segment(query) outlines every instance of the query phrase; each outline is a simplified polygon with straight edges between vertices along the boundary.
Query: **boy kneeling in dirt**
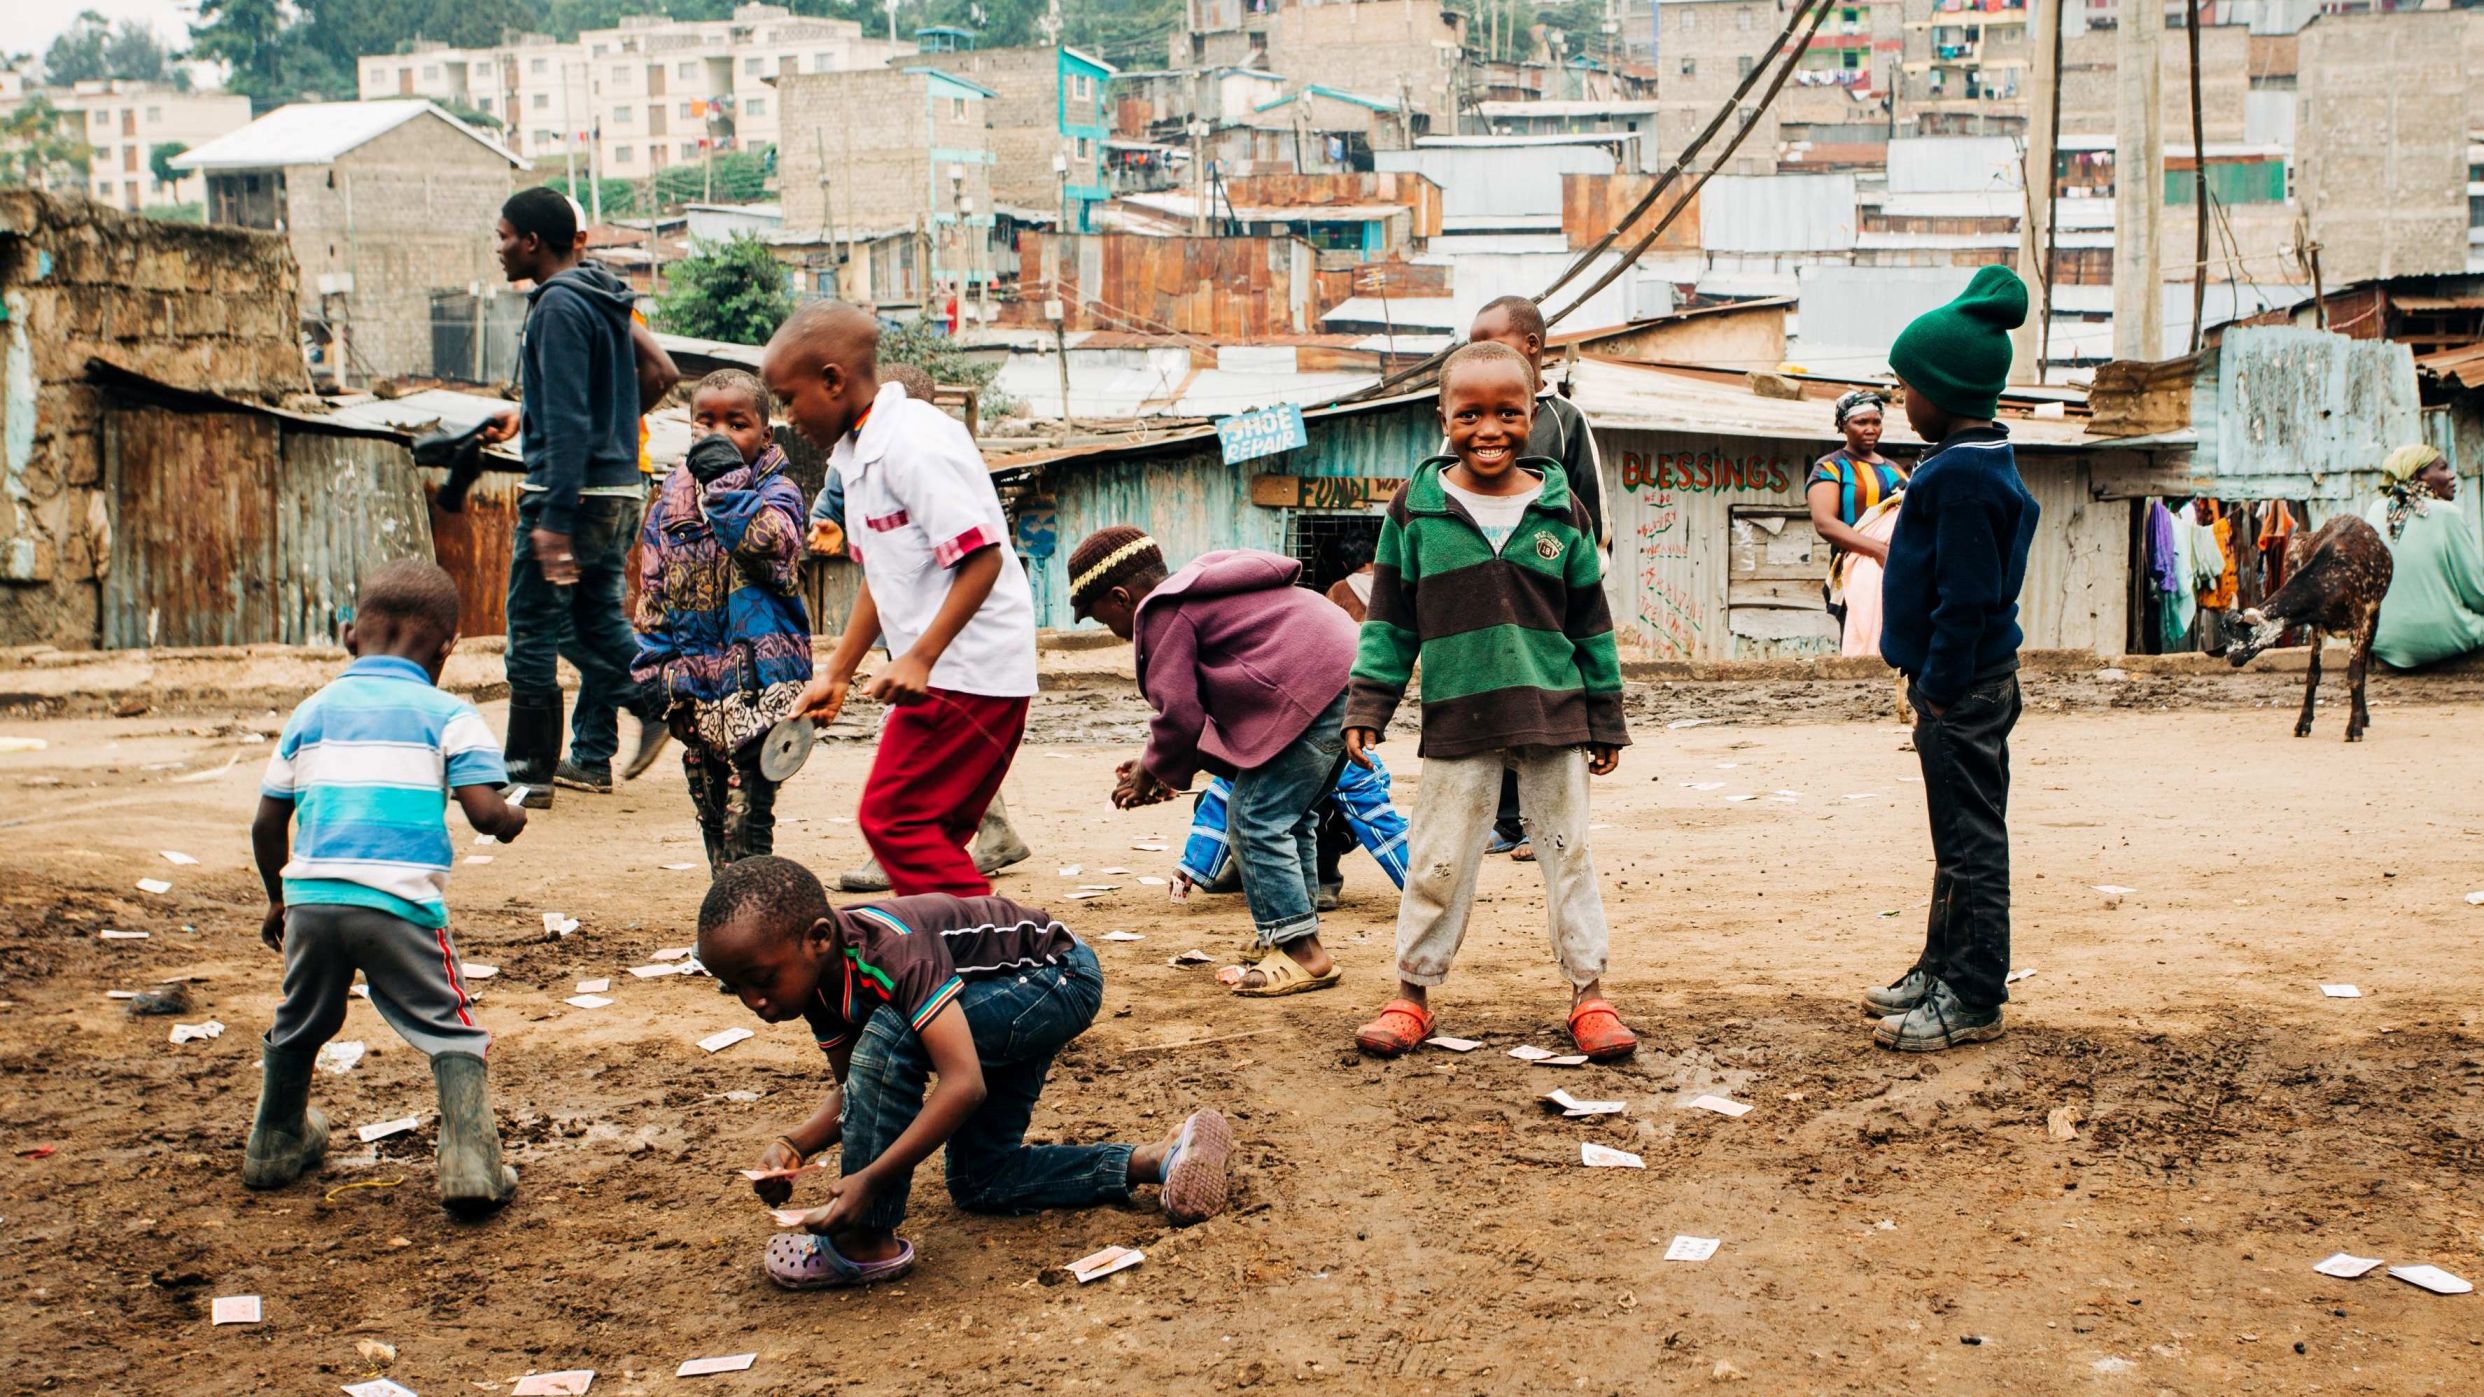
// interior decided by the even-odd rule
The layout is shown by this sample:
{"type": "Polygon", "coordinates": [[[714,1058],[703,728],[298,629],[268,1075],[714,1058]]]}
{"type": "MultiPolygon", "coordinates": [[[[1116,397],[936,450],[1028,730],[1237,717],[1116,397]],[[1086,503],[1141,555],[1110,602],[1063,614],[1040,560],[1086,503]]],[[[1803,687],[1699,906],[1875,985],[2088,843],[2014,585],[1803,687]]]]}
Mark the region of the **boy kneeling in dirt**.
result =
{"type": "Polygon", "coordinates": [[[281,1188],[318,1164],[327,1142],[328,1122],[306,1102],[317,1051],[344,1023],[353,974],[363,972],[374,1009],[431,1061],[440,1101],[437,1190],[451,1211],[480,1214],[506,1202],[516,1190],[516,1172],[504,1165],[484,1077],[489,1034],[473,1021],[448,932],[444,893],[453,857],[443,795],[454,796],[475,830],[508,843],[525,828],[526,815],[500,794],[508,777],[500,744],[471,704],[436,687],[457,637],[459,598],[451,576],[430,562],[403,560],[382,566],[359,585],[357,618],[343,632],[354,663],[292,713],[269,762],[252,831],[253,850],[270,902],[261,937],[284,957],[283,997],[263,1044],[263,1091],[246,1149],[243,1182],[252,1189],[281,1188]]]}
{"type": "Polygon", "coordinates": [[[1127,1200],[1139,1184],[1160,1184],[1160,1205],[1177,1225],[1201,1221],[1226,1207],[1231,1128],[1215,1110],[1194,1112],[1169,1138],[1151,1145],[1026,1145],[1023,1138],[1055,1054],[1089,1025],[1101,1004],[1102,976],[1096,956],[1056,920],[1001,898],[926,894],[832,909],[816,876],[787,858],[754,855],[720,871],[701,905],[696,949],[701,963],[765,1022],[807,1019],[838,1080],[818,1110],[763,1151],[754,1190],[772,1207],[790,1197],[792,1171],[841,1140],[841,1177],[828,1203],[803,1215],[802,1230],[776,1235],[765,1250],[765,1273],[787,1289],[820,1289],[892,1280],[911,1270],[916,1248],[898,1237],[915,1167],[946,1144],[948,1186],[955,1204],[968,1211],[1011,1214],[1127,1200]]]}

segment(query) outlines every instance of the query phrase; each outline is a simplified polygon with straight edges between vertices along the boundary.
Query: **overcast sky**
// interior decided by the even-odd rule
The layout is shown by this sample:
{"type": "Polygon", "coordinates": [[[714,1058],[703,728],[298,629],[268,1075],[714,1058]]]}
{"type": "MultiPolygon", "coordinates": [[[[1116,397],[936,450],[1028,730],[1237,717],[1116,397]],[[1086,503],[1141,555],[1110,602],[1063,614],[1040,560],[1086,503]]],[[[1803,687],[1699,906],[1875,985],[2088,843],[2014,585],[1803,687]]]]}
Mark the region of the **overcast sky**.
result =
{"type": "Polygon", "coordinates": [[[94,9],[114,21],[132,17],[150,25],[169,50],[186,46],[190,16],[181,0],[0,0],[0,7],[11,11],[12,22],[0,42],[9,51],[29,51],[39,60],[55,38],[82,10],[94,9]]]}

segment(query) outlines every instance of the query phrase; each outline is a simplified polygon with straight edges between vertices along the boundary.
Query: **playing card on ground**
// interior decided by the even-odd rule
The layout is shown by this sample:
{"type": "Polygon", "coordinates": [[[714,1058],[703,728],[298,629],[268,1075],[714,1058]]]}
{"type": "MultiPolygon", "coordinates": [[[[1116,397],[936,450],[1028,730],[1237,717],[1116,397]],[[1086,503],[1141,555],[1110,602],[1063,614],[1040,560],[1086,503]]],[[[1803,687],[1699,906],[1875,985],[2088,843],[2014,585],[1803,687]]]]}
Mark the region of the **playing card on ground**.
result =
{"type": "Polygon", "coordinates": [[[2362,993],[2358,987],[2352,984],[2321,984],[2319,987],[2322,994],[2327,997],[2338,998],[2362,998],[2362,993]]]}
{"type": "Polygon", "coordinates": [[[393,1120],[370,1124],[360,1127],[355,1134],[364,1144],[411,1131],[419,1124],[419,1117],[405,1117],[393,1120]]]}
{"type": "Polygon", "coordinates": [[[1084,1284],[1136,1265],[1145,1260],[1145,1253],[1136,1249],[1116,1246],[1106,1248],[1068,1263],[1067,1268],[1076,1280],[1084,1284]]]}
{"type": "Polygon", "coordinates": [[[261,1297],[253,1295],[214,1297],[211,1306],[211,1325],[259,1323],[262,1319],[261,1297]]]}
{"type": "Polygon", "coordinates": [[[1623,1113],[1627,1107],[1625,1101],[1592,1101],[1575,1098],[1564,1088],[1543,1095],[1539,1099],[1561,1109],[1566,1117],[1574,1118],[1623,1113]]]}
{"type": "Polygon", "coordinates": [[[599,994],[607,992],[611,987],[610,978],[595,978],[576,981],[574,988],[578,994],[599,994]]]}
{"type": "Polygon", "coordinates": [[[1738,1117],[1749,1112],[1752,1108],[1749,1104],[1710,1094],[1697,1097],[1687,1103],[1689,1108],[1708,1110],[1731,1117],[1738,1117]]]}
{"type": "Polygon", "coordinates": [[[1145,940],[1144,935],[1118,930],[1106,934],[1103,939],[1116,942],[1127,942],[1145,940]]]}
{"type": "Polygon", "coordinates": [[[680,960],[691,955],[695,947],[676,947],[659,949],[651,954],[650,960],[656,962],[670,962],[680,960]]]}
{"type": "Polygon", "coordinates": [[[137,931],[117,929],[104,929],[98,932],[98,938],[105,940],[138,940],[149,939],[150,933],[143,931],[137,931]]]}
{"type": "Polygon", "coordinates": [[[194,865],[198,863],[196,858],[184,852],[169,850],[160,851],[162,857],[170,863],[181,866],[194,865]]]}
{"type": "Polygon", "coordinates": [[[1547,1050],[1531,1045],[1521,1045],[1508,1051],[1508,1056],[1530,1062],[1538,1062],[1553,1059],[1556,1055],[1547,1050]]]}
{"type": "Polygon", "coordinates": [[[692,1359],[684,1361],[677,1369],[676,1377],[697,1376],[747,1370],[755,1364],[756,1354],[752,1352],[735,1355],[692,1359]]]}
{"type": "Polygon", "coordinates": [[[1429,1045],[1460,1053],[1470,1052],[1483,1045],[1478,1041],[1446,1036],[1435,1036],[1424,1041],[1429,1045]]]}
{"type": "Polygon", "coordinates": [[[2344,1252],[2339,1252],[2317,1263],[2314,1268],[2316,1272],[2338,1278],[2352,1279],[2362,1276],[2383,1263],[2380,1258],[2360,1258],[2344,1252]]]}
{"type": "Polygon", "coordinates": [[[136,886],[141,891],[157,895],[169,893],[172,889],[172,884],[163,880],[149,878],[137,880],[136,886]]]}
{"type": "Polygon", "coordinates": [[[1581,1162],[1588,1167],[1603,1167],[1645,1169],[1644,1160],[1638,1155],[1614,1149],[1592,1142],[1581,1142],[1581,1162]]]}
{"type": "Polygon", "coordinates": [[[1574,1067],[1586,1065],[1591,1059],[1581,1053],[1569,1055],[1548,1055],[1543,1057],[1529,1059],[1537,1065],[1551,1067],[1574,1067]]]}
{"type": "Polygon", "coordinates": [[[1664,1254],[1664,1259],[1668,1261],[1697,1262],[1704,1261],[1713,1256],[1720,1246],[1720,1240],[1686,1235],[1675,1235],[1664,1254]]]}
{"type": "Polygon", "coordinates": [[[413,1390],[387,1378],[375,1378],[366,1381],[343,1386],[341,1390],[351,1397],[419,1397],[413,1390]]]}
{"type": "Polygon", "coordinates": [[[563,1002],[574,1007],[585,1009],[595,1009],[610,1006],[614,1001],[608,997],[590,993],[567,996],[563,1002]]]}
{"type": "Polygon", "coordinates": [[[803,1227],[810,1211],[805,1209],[769,1209],[770,1216],[778,1226],[791,1229],[803,1227]]]}
{"type": "Polygon", "coordinates": [[[512,1397],[586,1397],[596,1376],[595,1370],[565,1370],[557,1372],[530,1374],[519,1379],[510,1390],[512,1397]]]}
{"type": "Polygon", "coordinates": [[[486,963],[466,962],[460,965],[461,974],[470,979],[490,979],[499,973],[498,967],[486,963]]]}
{"type": "Polygon", "coordinates": [[[2475,1289],[2471,1283],[2438,1267],[2427,1264],[2388,1268],[2387,1274],[2437,1294],[2450,1295],[2466,1294],[2475,1289]]]}
{"type": "Polygon", "coordinates": [[[754,1031],[743,1027],[732,1027],[717,1032],[699,1040],[697,1046],[709,1053],[715,1053],[754,1036],[754,1031]]]}

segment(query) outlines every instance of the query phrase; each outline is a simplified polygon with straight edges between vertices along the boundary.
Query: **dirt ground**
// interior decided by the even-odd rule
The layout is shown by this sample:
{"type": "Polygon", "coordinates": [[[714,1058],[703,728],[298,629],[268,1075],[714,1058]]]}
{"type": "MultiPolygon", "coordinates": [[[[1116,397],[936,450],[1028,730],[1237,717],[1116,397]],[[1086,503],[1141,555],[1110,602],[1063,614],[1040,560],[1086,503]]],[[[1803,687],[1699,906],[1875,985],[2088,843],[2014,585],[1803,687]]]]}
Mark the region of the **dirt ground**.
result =
{"type": "MultiPolygon", "coordinates": [[[[754,1269],[771,1225],[734,1171],[814,1103],[824,1067],[798,1026],[761,1026],[702,977],[628,978],[659,947],[687,945],[704,874],[662,867],[698,859],[677,767],[606,799],[568,794],[517,843],[457,871],[450,898],[462,954],[500,967],[483,986],[496,1096],[523,1192],[496,1221],[456,1225],[434,1203],[431,1124],[369,1147],[351,1128],[431,1109],[426,1065],[358,1001],[343,1032],[370,1055],[315,1088],[339,1135],[317,1180],[254,1196],[237,1179],[278,964],[259,944],[245,827],[274,719],[261,713],[1,721],[49,750],[0,756],[8,876],[0,882],[1,1390],[321,1393],[381,1371],[423,1394],[501,1391],[530,1369],[596,1368],[595,1392],[1189,1392],[1296,1386],[1415,1394],[1640,1393],[1737,1382],[1761,1392],[2473,1392],[2484,1386],[2484,1296],[2437,1297],[2379,1273],[2336,1281],[2312,1265],[2339,1250],[2484,1278],[2484,977],[2473,858],[2483,705],[2469,686],[2379,679],[2370,741],[2289,737],[2297,680],[2249,674],[2216,680],[2038,678],[2016,744],[2017,990],[2004,1040],[1930,1059],[1876,1052],[1854,997],[1910,960],[1930,874],[1918,786],[1879,684],[1658,684],[1635,698],[1639,743],[1599,788],[1595,853],[1614,926],[1612,993],[1648,1040],[1631,1064],[1561,1071],[1510,1059],[1514,1045],[1559,1046],[1562,1004],[1532,871],[1496,859],[1440,1021],[1484,1050],[1365,1061],[1349,1034],[1388,995],[1394,892],[1359,854],[1327,934],[1347,972],[1340,990],[1268,1003],[1235,1001],[1171,954],[1232,946],[1246,926],[1237,898],[1174,907],[1137,876],[1163,876],[1185,821],[1176,806],[1121,815],[1102,801],[1138,714],[1109,689],[1049,695],[1006,794],[1037,855],[999,885],[1095,936],[1109,975],[1105,1013],[1061,1059],[1035,1126],[1042,1139],[1149,1138],[1201,1103],[1228,1110],[1241,1136],[1234,1212],[1180,1232],[1143,1204],[1019,1219],[960,1215],[926,1165],[909,1228],[923,1261],[905,1283],[858,1293],[781,1294],[754,1269]],[[178,1046],[105,995],[181,975],[222,1037],[178,1046]],[[1091,1286],[1045,1283],[1045,1269],[1110,1243],[1144,1248],[1145,1264],[1091,1286]],[[1535,1100],[1553,1087],[1629,1102],[1624,1117],[1566,1121],[1535,1100]],[[676,1381],[681,1359],[752,1350],[747,1374],[676,1381]],[[264,1324],[211,1328],[211,1296],[264,1296],[264,1324]],[[1581,1168],[1582,1140],[1640,1153],[1645,1172],[1581,1168]],[[1660,1260],[1676,1233],[1722,1240],[1705,1263],[1660,1260]],[[562,1004],[584,977],[614,977],[609,1009],[562,1004]],[[1752,1104],[1740,1119],[1683,1108],[1705,1091],[1752,1104]],[[694,1040],[738,1024],[760,1035],[711,1057],[694,1040]],[[566,941],[545,940],[544,912],[579,919],[566,941]],[[1079,882],[1121,885],[1085,904],[1060,900],[1079,882]],[[363,1338],[396,1346],[384,1369],[357,1354],[363,1338]]],[[[850,819],[868,748],[826,745],[784,797],[780,850],[832,873],[862,854],[850,819]]],[[[1384,749],[1410,810],[1417,767],[1404,735],[1384,749]]]]}

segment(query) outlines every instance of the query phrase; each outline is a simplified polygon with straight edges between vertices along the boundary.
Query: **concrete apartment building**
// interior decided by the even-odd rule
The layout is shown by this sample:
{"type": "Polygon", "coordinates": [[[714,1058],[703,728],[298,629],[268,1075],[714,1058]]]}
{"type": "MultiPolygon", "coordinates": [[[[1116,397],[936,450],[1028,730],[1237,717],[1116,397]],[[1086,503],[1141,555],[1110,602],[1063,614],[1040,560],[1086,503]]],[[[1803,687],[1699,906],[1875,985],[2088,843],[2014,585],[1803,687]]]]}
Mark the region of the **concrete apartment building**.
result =
{"type": "Polygon", "coordinates": [[[2366,278],[2466,271],[2470,227],[2465,31],[2478,17],[2462,11],[2322,16],[2301,30],[2295,194],[2321,244],[2322,277],[2331,287],[2366,278]]]}
{"type": "Polygon", "coordinates": [[[302,321],[320,351],[322,377],[344,384],[441,372],[434,359],[433,295],[492,287],[503,281],[490,238],[494,220],[528,162],[423,99],[290,105],[179,157],[175,164],[205,177],[209,223],[284,233],[299,265],[302,321]]]}
{"type": "Polygon", "coordinates": [[[570,44],[542,36],[520,36],[507,45],[482,50],[424,46],[403,54],[365,56],[357,66],[362,98],[422,97],[483,113],[502,123],[507,146],[541,165],[575,158],[608,178],[641,179],[669,166],[697,162],[711,149],[747,149],[778,143],[780,112],[775,80],[784,75],[874,68],[915,51],[913,43],[870,38],[857,21],[795,17],[781,5],[743,4],[725,21],[679,21],[657,16],[625,16],[615,28],[584,31],[570,44]]]}
{"type": "Polygon", "coordinates": [[[885,243],[870,254],[891,264],[874,267],[865,283],[849,268],[846,284],[896,289],[908,301],[938,300],[953,291],[965,302],[994,277],[990,240],[993,215],[992,89],[936,67],[916,66],[788,75],[778,79],[787,130],[817,133],[817,139],[794,139],[779,149],[782,225],[777,241],[788,244],[798,238],[841,247],[885,243]]]}
{"type": "Polygon", "coordinates": [[[1290,87],[1319,86],[1371,96],[1428,116],[1433,131],[1453,131],[1464,79],[1464,20],[1432,0],[1351,0],[1347,3],[1305,3],[1301,0],[1189,0],[1187,29],[1171,36],[1170,65],[1178,69],[1238,68],[1279,74],[1290,87]]]}
{"type": "MultiPolygon", "coordinates": [[[[1001,203],[1049,219],[1066,216],[1070,231],[1092,231],[1092,208],[1110,197],[1104,145],[1112,119],[1106,88],[1117,70],[1100,59],[1067,46],[1028,46],[992,49],[958,49],[935,56],[940,71],[972,82],[994,93],[988,104],[992,197],[1001,203]]],[[[911,59],[898,59],[893,66],[907,66],[911,59]]]]}
{"type": "Polygon", "coordinates": [[[192,176],[165,183],[151,169],[153,150],[168,143],[191,148],[248,124],[251,118],[249,99],[225,92],[181,92],[166,84],[107,79],[84,81],[62,89],[29,85],[13,72],[0,88],[0,103],[13,111],[40,95],[61,113],[60,128],[64,134],[82,137],[92,146],[85,190],[96,202],[127,212],[203,201],[203,184],[192,176]]]}

